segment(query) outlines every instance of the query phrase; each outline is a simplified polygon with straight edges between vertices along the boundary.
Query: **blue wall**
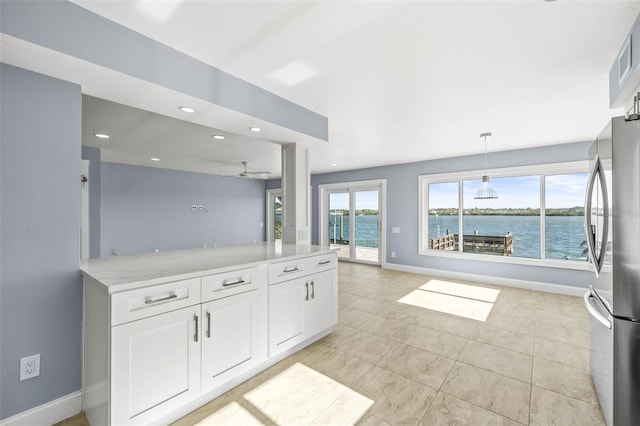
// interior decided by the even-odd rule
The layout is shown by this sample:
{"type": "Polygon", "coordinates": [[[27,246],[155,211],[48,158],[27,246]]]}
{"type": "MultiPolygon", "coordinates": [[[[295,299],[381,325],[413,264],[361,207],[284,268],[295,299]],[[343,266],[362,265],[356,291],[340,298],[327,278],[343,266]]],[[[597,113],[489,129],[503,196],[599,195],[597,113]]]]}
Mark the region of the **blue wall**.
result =
{"type": "MultiPolygon", "coordinates": [[[[344,182],[387,179],[387,196],[386,263],[392,264],[493,277],[558,284],[583,287],[588,281],[588,272],[554,268],[491,262],[479,260],[458,259],[419,255],[418,212],[418,176],[428,174],[447,173],[474,170],[483,165],[484,155],[475,155],[371,168],[315,175],[311,175],[312,193],[312,241],[318,244],[318,185],[344,182]],[[401,233],[391,234],[391,227],[400,227],[401,233]],[[396,258],[390,258],[391,250],[396,252],[396,258]]],[[[487,159],[488,168],[500,168],[561,162],[587,160],[589,142],[583,142],[543,147],[490,153],[487,159]]],[[[267,182],[267,189],[280,187],[280,180],[271,180],[267,182]]]]}
{"type": "Polygon", "coordinates": [[[118,255],[125,255],[151,252],[155,249],[166,250],[218,245],[244,244],[265,240],[265,228],[259,226],[265,222],[265,184],[263,180],[222,176],[103,162],[101,166],[101,230],[101,257],[108,256],[115,250],[118,255]],[[193,204],[204,206],[208,212],[194,212],[190,209],[193,204]]]}
{"type": "Polygon", "coordinates": [[[81,94],[79,86],[0,63],[1,104],[0,129],[0,242],[0,418],[4,418],[79,390],[81,386],[81,323],[82,294],[80,268],[80,208],[81,94]],[[40,353],[41,357],[40,376],[23,382],[19,381],[19,358],[40,353]]]}

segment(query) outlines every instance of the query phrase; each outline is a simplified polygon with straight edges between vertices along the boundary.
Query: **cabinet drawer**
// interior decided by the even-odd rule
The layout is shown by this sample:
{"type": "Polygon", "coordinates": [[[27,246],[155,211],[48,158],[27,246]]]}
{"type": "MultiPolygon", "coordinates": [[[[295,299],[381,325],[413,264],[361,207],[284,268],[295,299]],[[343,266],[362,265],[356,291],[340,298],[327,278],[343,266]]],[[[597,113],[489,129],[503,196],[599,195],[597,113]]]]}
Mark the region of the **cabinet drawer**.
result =
{"type": "Polygon", "coordinates": [[[202,278],[202,301],[205,302],[253,290],[265,285],[267,281],[267,265],[256,267],[243,269],[207,276],[202,278]]]}
{"type": "Polygon", "coordinates": [[[269,284],[273,284],[293,279],[307,275],[312,272],[308,271],[309,265],[309,261],[307,257],[294,260],[271,264],[269,266],[269,284]]]}
{"type": "Polygon", "coordinates": [[[201,303],[200,292],[201,278],[196,278],[187,280],[177,281],[114,294],[111,297],[111,325],[113,326],[133,321],[201,303]]]}
{"type": "Polygon", "coordinates": [[[307,260],[309,273],[315,273],[333,269],[338,267],[337,253],[334,252],[326,254],[312,257],[307,260]]]}

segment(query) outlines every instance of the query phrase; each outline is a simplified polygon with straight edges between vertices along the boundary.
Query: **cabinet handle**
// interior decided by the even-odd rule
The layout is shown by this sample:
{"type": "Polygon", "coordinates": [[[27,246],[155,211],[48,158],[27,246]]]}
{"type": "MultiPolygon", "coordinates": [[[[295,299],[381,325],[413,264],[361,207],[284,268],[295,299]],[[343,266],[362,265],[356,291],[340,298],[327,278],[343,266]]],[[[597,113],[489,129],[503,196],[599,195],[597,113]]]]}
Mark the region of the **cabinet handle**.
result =
{"type": "Polygon", "coordinates": [[[211,322],[211,316],[210,312],[207,311],[206,315],[207,319],[207,326],[206,337],[209,338],[210,338],[211,322]]]}
{"type": "Polygon", "coordinates": [[[292,268],[285,268],[283,271],[283,273],[290,273],[298,271],[300,271],[300,269],[296,266],[292,268]]]}
{"type": "Polygon", "coordinates": [[[244,279],[240,279],[234,282],[230,282],[230,283],[225,282],[221,285],[224,287],[236,285],[245,283],[245,281],[244,279]]]}
{"type": "Polygon", "coordinates": [[[324,265],[332,263],[332,261],[330,260],[326,260],[318,262],[318,265],[324,265]]]}
{"type": "Polygon", "coordinates": [[[311,284],[312,291],[311,294],[311,298],[314,299],[315,299],[315,291],[314,282],[312,279],[311,284]]]}
{"type": "Polygon", "coordinates": [[[150,297],[146,297],[144,303],[147,304],[151,304],[168,300],[177,298],[178,297],[177,294],[173,293],[169,294],[171,295],[161,298],[157,299],[153,299],[150,297]]]}
{"type": "Polygon", "coordinates": [[[195,327],[194,341],[197,342],[198,342],[198,316],[196,315],[194,315],[195,327]]]}
{"type": "Polygon", "coordinates": [[[305,283],[306,291],[305,301],[308,301],[309,299],[309,283],[307,282],[305,283]]]}

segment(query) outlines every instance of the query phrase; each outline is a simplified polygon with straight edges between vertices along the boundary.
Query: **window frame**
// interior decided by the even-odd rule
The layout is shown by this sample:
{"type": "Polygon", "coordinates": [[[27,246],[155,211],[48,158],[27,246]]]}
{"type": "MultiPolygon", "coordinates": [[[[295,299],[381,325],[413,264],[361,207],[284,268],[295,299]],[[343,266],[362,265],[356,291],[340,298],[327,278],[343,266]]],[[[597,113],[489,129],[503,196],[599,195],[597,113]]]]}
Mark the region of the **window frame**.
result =
{"type": "Polygon", "coordinates": [[[568,174],[589,173],[589,161],[576,161],[490,169],[486,172],[491,178],[527,176],[538,176],[540,183],[539,187],[540,207],[540,259],[508,256],[495,256],[456,251],[433,250],[428,248],[429,242],[429,231],[428,218],[429,184],[436,183],[458,182],[458,189],[459,229],[463,230],[463,219],[464,215],[463,202],[463,180],[478,179],[485,174],[484,170],[478,170],[433,174],[418,175],[419,206],[418,227],[419,231],[418,240],[418,254],[422,256],[431,256],[500,263],[530,265],[580,270],[589,270],[589,262],[575,260],[551,259],[545,257],[546,237],[546,208],[545,197],[546,191],[545,184],[547,176],[568,174]]]}

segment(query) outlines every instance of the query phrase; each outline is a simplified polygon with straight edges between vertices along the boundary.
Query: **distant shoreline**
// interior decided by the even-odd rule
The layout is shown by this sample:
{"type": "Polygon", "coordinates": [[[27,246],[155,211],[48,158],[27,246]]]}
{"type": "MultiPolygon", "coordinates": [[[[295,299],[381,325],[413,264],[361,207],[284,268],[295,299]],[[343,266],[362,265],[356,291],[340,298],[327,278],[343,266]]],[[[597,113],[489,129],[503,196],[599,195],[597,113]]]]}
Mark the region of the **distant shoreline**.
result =
{"type": "MultiPolygon", "coordinates": [[[[518,209],[514,208],[505,209],[472,208],[468,209],[464,209],[462,214],[470,216],[540,216],[540,208],[533,209],[531,208],[518,209]]],[[[545,216],[584,216],[584,207],[573,207],[571,208],[547,208],[545,211],[545,216]]],[[[433,216],[437,215],[442,216],[447,216],[458,215],[458,209],[431,209],[428,215],[433,216]]]]}

